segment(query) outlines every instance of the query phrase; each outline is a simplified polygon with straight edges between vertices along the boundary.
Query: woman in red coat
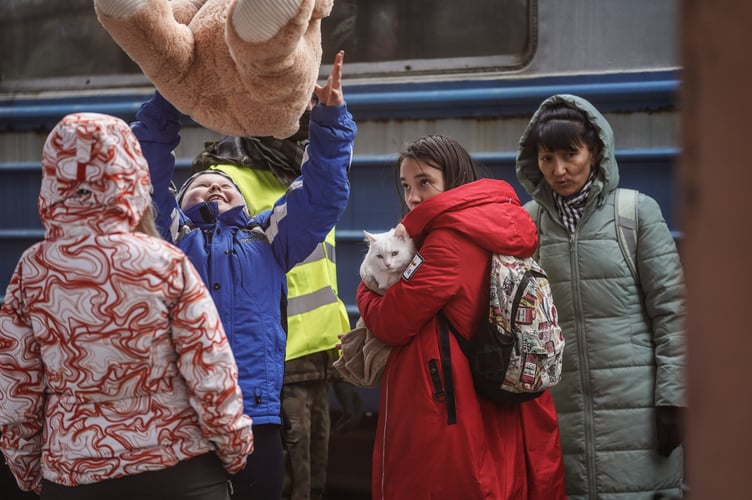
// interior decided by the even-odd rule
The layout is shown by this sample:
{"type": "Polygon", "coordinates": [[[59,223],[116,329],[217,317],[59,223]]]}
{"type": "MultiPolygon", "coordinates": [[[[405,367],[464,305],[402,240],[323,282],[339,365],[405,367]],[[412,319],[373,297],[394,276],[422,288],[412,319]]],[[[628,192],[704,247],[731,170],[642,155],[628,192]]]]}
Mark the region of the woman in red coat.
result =
{"type": "Polygon", "coordinates": [[[549,500],[566,498],[557,419],[553,402],[548,392],[533,401],[507,407],[480,399],[475,392],[467,360],[452,335],[450,339],[453,385],[455,393],[457,424],[448,425],[446,401],[436,396],[436,372],[441,376],[437,316],[442,309],[450,323],[467,339],[488,316],[490,260],[491,252],[526,257],[532,255],[537,245],[537,231],[511,186],[503,181],[482,178],[466,150],[457,141],[441,136],[427,136],[411,144],[399,159],[399,174],[408,213],[402,221],[419,251],[399,282],[389,288],[382,297],[360,284],[356,299],[367,328],[380,340],[392,347],[381,380],[380,410],[373,459],[372,487],[373,499],[408,499],[413,500],[532,499],[549,500]]]}

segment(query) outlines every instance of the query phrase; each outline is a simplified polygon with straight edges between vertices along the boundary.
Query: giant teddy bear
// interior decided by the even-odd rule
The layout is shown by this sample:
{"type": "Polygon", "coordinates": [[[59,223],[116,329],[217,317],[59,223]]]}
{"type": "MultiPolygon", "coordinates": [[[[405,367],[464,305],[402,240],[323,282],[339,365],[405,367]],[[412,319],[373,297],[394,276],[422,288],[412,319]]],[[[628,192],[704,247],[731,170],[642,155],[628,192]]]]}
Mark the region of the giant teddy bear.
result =
{"type": "Polygon", "coordinates": [[[329,15],[334,0],[93,0],[99,21],[123,50],[135,61],[161,94],[179,110],[204,127],[226,135],[289,137],[297,131],[300,117],[310,101],[318,77],[321,58],[321,19],[329,15]]]}

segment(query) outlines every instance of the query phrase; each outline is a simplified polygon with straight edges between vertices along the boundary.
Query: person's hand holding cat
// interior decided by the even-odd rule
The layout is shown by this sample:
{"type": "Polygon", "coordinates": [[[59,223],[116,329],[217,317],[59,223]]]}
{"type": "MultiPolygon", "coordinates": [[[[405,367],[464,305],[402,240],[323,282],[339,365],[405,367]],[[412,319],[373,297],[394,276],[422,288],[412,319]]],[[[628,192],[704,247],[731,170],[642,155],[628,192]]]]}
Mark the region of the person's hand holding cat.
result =
{"type": "Polygon", "coordinates": [[[367,288],[376,293],[383,296],[386,290],[385,288],[380,287],[378,282],[372,274],[365,274],[361,272],[361,278],[367,288]]]}

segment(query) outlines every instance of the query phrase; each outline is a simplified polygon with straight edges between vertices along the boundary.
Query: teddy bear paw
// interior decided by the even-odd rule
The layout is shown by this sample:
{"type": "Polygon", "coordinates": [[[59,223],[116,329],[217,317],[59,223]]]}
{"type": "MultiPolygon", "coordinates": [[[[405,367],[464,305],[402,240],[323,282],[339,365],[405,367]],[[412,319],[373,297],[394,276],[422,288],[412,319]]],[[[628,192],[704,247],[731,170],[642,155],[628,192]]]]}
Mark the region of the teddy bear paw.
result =
{"type": "Polygon", "coordinates": [[[297,15],[304,0],[238,0],[237,4],[232,16],[232,22],[237,33],[244,41],[252,43],[261,43],[269,40],[275,36],[281,28],[297,15]]]}
{"type": "Polygon", "coordinates": [[[128,18],[134,14],[142,7],[149,3],[149,0],[94,0],[95,7],[104,15],[118,19],[128,18]]]}

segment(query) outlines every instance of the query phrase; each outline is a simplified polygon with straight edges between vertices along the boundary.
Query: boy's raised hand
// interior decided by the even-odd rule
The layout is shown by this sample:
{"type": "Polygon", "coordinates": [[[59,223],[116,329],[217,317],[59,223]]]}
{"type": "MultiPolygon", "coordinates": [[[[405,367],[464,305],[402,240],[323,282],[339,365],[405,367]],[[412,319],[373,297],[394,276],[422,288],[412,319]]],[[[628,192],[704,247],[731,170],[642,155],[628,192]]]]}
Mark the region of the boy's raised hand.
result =
{"type": "Polygon", "coordinates": [[[325,86],[316,85],[315,90],[315,94],[321,104],[328,106],[339,106],[344,104],[344,98],[342,90],[341,81],[342,68],[344,56],[344,51],[340,50],[336,55],[332,69],[329,75],[325,86]]]}

